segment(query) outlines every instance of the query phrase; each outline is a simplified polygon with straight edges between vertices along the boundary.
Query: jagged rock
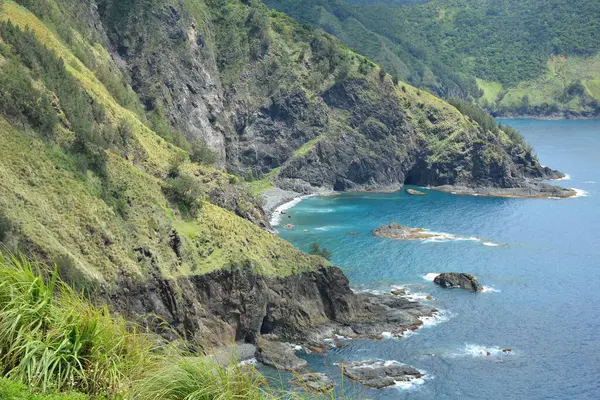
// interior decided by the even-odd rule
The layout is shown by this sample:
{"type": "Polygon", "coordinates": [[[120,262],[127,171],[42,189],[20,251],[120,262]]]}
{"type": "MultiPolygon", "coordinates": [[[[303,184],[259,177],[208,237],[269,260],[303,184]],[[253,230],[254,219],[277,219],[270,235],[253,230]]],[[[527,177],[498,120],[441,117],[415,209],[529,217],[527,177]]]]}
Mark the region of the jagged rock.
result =
{"type": "Polygon", "coordinates": [[[402,296],[406,295],[406,290],[402,288],[392,289],[391,292],[392,294],[398,296],[402,296]]]}
{"type": "Polygon", "coordinates": [[[271,366],[279,370],[294,371],[306,367],[307,363],[306,361],[296,356],[294,348],[289,344],[260,338],[257,342],[256,347],[256,359],[266,365],[271,366]]]}
{"type": "Polygon", "coordinates": [[[408,188],[410,189],[406,189],[406,193],[410,195],[426,195],[426,193],[424,192],[408,188]]]}
{"type": "Polygon", "coordinates": [[[397,382],[408,382],[412,380],[420,378],[424,376],[419,370],[410,366],[391,361],[381,362],[383,361],[368,361],[364,362],[352,362],[341,365],[344,375],[367,386],[377,388],[381,388],[394,385],[397,382]]]}
{"type": "Polygon", "coordinates": [[[461,288],[472,291],[477,292],[482,291],[483,287],[474,276],[469,274],[463,273],[442,273],[434,278],[434,283],[439,285],[445,288],[461,288]]]}
{"type": "Polygon", "coordinates": [[[310,373],[308,374],[297,375],[295,378],[298,385],[304,389],[306,389],[317,392],[325,392],[331,389],[335,386],[334,382],[325,374],[321,373],[310,373]]]}

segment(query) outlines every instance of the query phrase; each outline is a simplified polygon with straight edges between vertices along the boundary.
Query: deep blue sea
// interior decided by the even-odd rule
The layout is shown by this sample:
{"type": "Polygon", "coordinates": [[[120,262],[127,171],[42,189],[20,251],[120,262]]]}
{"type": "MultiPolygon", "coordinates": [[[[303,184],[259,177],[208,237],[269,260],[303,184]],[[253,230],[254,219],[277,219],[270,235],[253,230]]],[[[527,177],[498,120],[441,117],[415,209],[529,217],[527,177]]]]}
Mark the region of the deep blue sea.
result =
{"type": "Polygon", "coordinates": [[[429,324],[405,339],[365,340],[346,340],[347,346],[334,349],[324,355],[302,355],[310,361],[311,369],[326,372],[339,381],[341,377],[335,363],[344,361],[395,360],[425,371],[427,377],[421,384],[372,391],[344,380],[344,389],[356,398],[393,399],[600,399],[600,121],[558,121],[504,120],[520,131],[534,147],[542,163],[569,174],[570,178],[556,183],[564,186],[584,190],[588,195],[564,200],[491,198],[462,196],[431,192],[426,196],[410,196],[403,192],[388,194],[360,193],[308,198],[290,210],[282,222],[295,224],[294,231],[280,227],[282,237],[304,250],[315,240],[333,253],[332,262],[344,269],[354,289],[387,290],[394,286],[406,286],[416,297],[433,296],[430,304],[444,311],[437,323],[429,324]],[[432,242],[414,241],[406,242],[374,237],[371,229],[392,222],[458,235],[484,239],[432,242]],[[443,290],[426,279],[427,274],[447,271],[467,272],[476,275],[488,291],[476,294],[460,290],[443,290]],[[512,354],[502,354],[502,348],[512,348],[512,354]]]}

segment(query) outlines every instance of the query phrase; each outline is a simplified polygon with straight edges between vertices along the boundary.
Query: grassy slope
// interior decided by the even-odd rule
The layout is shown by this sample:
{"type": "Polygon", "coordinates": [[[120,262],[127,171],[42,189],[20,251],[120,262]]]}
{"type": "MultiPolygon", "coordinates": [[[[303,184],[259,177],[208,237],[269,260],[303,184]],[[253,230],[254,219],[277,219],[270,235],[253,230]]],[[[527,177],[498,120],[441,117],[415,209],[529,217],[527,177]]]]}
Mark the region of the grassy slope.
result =
{"type": "MultiPolygon", "coordinates": [[[[77,171],[69,154],[40,140],[33,132],[12,126],[0,117],[0,135],[3,145],[0,149],[0,167],[1,207],[18,228],[21,246],[33,251],[47,260],[58,260],[69,269],[76,266],[73,278],[100,281],[114,279],[120,270],[134,275],[143,274],[149,266],[138,262],[134,248],[150,248],[164,274],[173,276],[190,273],[205,273],[223,267],[246,265],[261,273],[284,275],[311,268],[316,264],[314,259],[294,249],[291,245],[221,208],[206,203],[197,219],[184,218],[163,194],[164,179],[170,162],[181,150],[167,143],[144,125],[135,113],[120,106],[93,73],[39,20],[24,8],[8,0],[0,13],[0,20],[9,20],[23,27],[28,26],[43,43],[64,58],[68,70],[94,99],[103,104],[110,119],[114,121],[125,119],[133,126],[134,140],[123,154],[110,153],[108,162],[109,180],[127,200],[126,216],[121,216],[102,199],[100,179],[89,171],[86,176],[77,171]],[[182,259],[178,261],[169,244],[169,237],[174,228],[182,239],[182,259]],[[244,251],[249,244],[254,245],[250,251],[244,251]]],[[[182,170],[200,180],[203,192],[229,185],[229,176],[216,170],[187,163],[182,170]]],[[[108,53],[96,45],[95,52],[100,57],[108,57],[108,53]]]]}
{"type": "Polygon", "coordinates": [[[497,101],[499,92],[505,93],[499,104],[501,108],[510,109],[518,108],[522,103],[523,96],[527,95],[531,106],[551,105],[555,104],[558,108],[576,112],[584,111],[585,107],[578,95],[565,103],[557,100],[563,95],[566,87],[577,82],[581,82],[585,88],[585,93],[595,100],[600,102],[600,53],[592,57],[566,57],[562,60],[557,62],[556,73],[554,71],[554,58],[547,61],[545,73],[534,79],[521,82],[514,86],[503,87],[500,82],[490,82],[478,79],[478,84],[485,94],[480,100],[480,104],[491,104],[497,101]]]}

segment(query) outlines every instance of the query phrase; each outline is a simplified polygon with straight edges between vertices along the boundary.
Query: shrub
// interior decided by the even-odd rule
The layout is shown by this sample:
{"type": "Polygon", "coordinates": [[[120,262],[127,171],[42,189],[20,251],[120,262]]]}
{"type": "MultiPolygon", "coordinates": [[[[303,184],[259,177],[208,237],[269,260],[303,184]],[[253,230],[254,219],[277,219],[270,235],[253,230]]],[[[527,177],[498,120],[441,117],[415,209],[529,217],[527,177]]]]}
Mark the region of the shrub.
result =
{"type": "Polygon", "coordinates": [[[309,251],[308,253],[312,255],[317,255],[326,259],[327,260],[331,260],[332,254],[333,253],[329,252],[326,248],[321,249],[319,244],[317,242],[313,242],[310,246],[309,251]]]}
{"type": "Polygon", "coordinates": [[[13,228],[13,227],[11,222],[2,210],[0,210],[0,242],[4,242],[8,237],[13,228]]]}
{"type": "Polygon", "coordinates": [[[192,177],[185,175],[181,175],[179,176],[167,179],[166,193],[172,201],[178,205],[181,211],[190,215],[193,216],[197,213],[202,206],[202,203],[200,197],[202,194],[201,188],[198,182],[192,177]]]}
{"type": "Polygon", "coordinates": [[[205,165],[214,165],[218,160],[218,154],[213,150],[208,147],[204,141],[198,139],[191,144],[190,159],[193,162],[205,165]]]}

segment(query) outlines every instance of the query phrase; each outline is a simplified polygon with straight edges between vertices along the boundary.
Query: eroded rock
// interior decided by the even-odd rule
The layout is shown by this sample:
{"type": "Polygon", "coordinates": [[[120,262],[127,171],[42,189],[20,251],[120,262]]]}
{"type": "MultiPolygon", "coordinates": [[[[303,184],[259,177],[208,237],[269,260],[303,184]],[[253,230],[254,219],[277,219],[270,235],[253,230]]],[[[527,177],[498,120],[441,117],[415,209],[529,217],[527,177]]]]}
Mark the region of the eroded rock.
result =
{"type": "Polygon", "coordinates": [[[434,283],[442,287],[447,288],[461,288],[472,291],[477,292],[483,291],[483,287],[474,276],[469,274],[463,273],[443,273],[439,275],[434,278],[434,283]]]}
{"type": "Polygon", "coordinates": [[[427,194],[424,192],[408,188],[410,189],[406,189],[406,193],[410,195],[417,195],[422,196],[427,194]]]}
{"type": "Polygon", "coordinates": [[[298,385],[304,389],[317,392],[325,392],[330,390],[335,386],[334,382],[325,374],[321,373],[310,373],[306,374],[298,375],[295,378],[298,385]]]}
{"type": "Polygon", "coordinates": [[[266,365],[271,366],[279,370],[294,371],[306,367],[307,363],[306,361],[296,356],[294,348],[289,344],[277,341],[259,338],[256,345],[256,359],[266,365]]]}
{"type": "Polygon", "coordinates": [[[422,378],[424,375],[416,368],[393,361],[367,361],[363,362],[353,362],[340,365],[344,374],[351,379],[357,381],[366,386],[377,388],[381,388],[394,385],[397,382],[409,382],[416,379],[422,378]]]}

